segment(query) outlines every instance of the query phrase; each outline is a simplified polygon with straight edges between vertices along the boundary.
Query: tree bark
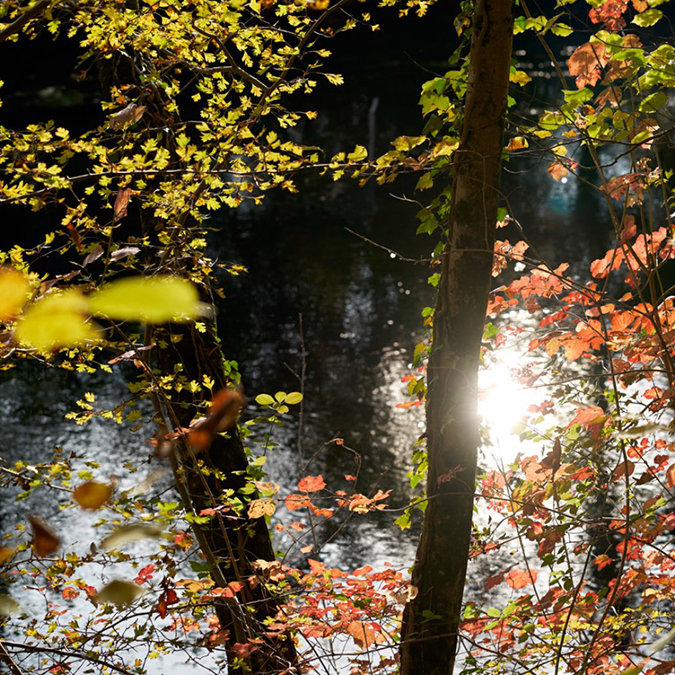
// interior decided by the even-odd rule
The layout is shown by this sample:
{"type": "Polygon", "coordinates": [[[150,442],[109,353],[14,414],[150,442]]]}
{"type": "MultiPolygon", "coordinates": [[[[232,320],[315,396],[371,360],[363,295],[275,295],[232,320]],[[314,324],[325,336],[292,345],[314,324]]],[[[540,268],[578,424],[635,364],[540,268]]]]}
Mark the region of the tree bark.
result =
{"type": "MultiPolygon", "coordinates": [[[[246,503],[251,499],[259,497],[256,493],[245,495],[239,491],[247,485],[246,471],[248,459],[235,424],[225,435],[216,434],[208,448],[195,453],[182,442],[174,466],[174,474],[187,510],[199,514],[202,509],[224,507],[206,524],[193,527],[200,547],[211,569],[211,575],[217,585],[222,586],[232,581],[242,582],[244,586],[231,600],[214,606],[222,629],[229,631],[230,637],[224,645],[228,653],[228,673],[252,673],[256,675],[284,673],[296,673],[297,656],[294,642],[290,635],[271,636],[265,622],[276,618],[280,603],[269,591],[263,578],[259,578],[253,564],[257,560],[274,561],[275,557],[268,528],[264,518],[251,518],[228,509],[229,496],[246,503]],[[245,642],[250,639],[261,639],[259,646],[246,660],[239,659],[240,667],[235,666],[236,656],[231,649],[232,644],[245,642]],[[250,578],[255,578],[255,584],[248,584],[250,578]]],[[[215,381],[214,392],[228,386],[215,324],[211,323],[205,332],[200,332],[191,325],[161,329],[181,338],[177,343],[167,338],[167,346],[158,352],[159,372],[170,373],[178,363],[187,379],[201,382],[206,375],[215,381]]],[[[169,404],[173,426],[186,428],[194,418],[200,416],[199,402],[193,394],[184,389],[178,394],[173,393],[169,404]]]]}
{"type": "Polygon", "coordinates": [[[418,594],[405,608],[402,631],[401,675],[449,675],[453,670],[457,649],[463,592],[470,547],[479,432],[477,413],[477,385],[480,351],[490,286],[499,193],[504,120],[506,111],[513,29],[513,0],[477,0],[475,4],[464,120],[460,144],[456,153],[452,206],[434,320],[432,348],[428,368],[427,415],[427,445],[429,465],[427,483],[428,502],[412,576],[418,594]]]}

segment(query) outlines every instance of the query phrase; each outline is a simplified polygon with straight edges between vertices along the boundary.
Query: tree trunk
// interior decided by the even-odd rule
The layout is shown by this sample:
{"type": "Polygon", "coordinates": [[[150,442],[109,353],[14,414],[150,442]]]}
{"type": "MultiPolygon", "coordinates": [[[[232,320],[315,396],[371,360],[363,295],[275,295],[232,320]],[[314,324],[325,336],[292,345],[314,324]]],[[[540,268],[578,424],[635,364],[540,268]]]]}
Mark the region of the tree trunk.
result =
{"type": "MultiPolygon", "coordinates": [[[[246,470],[249,462],[235,425],[224,435],[216,434],[208,448],[194,453],[182,442],[174,466],[174,474],[187,510],[198,515],[202,509],[224,507],[206,524],[193,527],[201,549],[211,569],[211,575],[219,587],[233,581],[243,582],[244,586],[234,598],[215,607],[222,629],[229,631],[230,637],[225,646],[228,653],[228,673],[253,673],[257,675],[277,673],[295,673],[297,657],[294,643],[290,635],[270,636],[265,621],[274,619],[280,606],[278,600],[270,594],[264,579],[258,577],[253,565],[256,560],[274,561],[275,557],[265,518],[249,518],[245,512],[238,514],[228,507],[229,497],[234,497],[245,504],[260,495],[239,492],[247,485],[246,470]],[[231,650],[232,644],[245,642],[251,639],[262,639],[261,645],[246,659],[239,659],[240,667],[235,666],[236,655],[231,650]],[[255,584],[248,584],[250,578],[255,578],[255,584]]],[[[181,340],[166,339],[167,346],[157,352],[160,372],[170,374],[178,363],[186,379],[201,382],[206,375],[215,381],[214,392],[228,385],[215,326],[213,322],[204,333],[189,325],[163,329],[181,340]]],[[[186,388],[178,394],[171,394],[170,415],[174,427],[186,428],[193,419],[204,413],[197,407],[200,402],[186,388]]]]}
{"type": "Polygon", "coordinates": [[[458,643],[458,632],[471,535],[479,431],[477,415],[477,382],[481,344],[490,289],[495,227],[497,219],[504,120],[506,113],[513,26],[513,0],[477,0],[475,5],[468,80],[462,136],[456,158],[448,242],[445,248],[434,321],[432,347],[428,370],[427,415],[428,478],[427,483],[428,502],[411,581],[419,592],[404,611],[401,651],[401,675],[449,675],[453,670],[458,643]]]}

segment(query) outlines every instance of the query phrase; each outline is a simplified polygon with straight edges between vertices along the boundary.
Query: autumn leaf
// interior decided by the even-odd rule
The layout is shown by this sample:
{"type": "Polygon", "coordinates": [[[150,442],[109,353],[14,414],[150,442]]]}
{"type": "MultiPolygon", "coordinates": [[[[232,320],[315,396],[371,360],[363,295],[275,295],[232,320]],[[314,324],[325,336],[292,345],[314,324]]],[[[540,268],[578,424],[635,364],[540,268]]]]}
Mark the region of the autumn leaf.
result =
{"type": "Polygon", "coordinates": [[[536,582],[537,578],[537,572],[533,570],[526,571],[518,569],[514,569],[505,576],[505,579],[508,585],[515,590],[518,590],[536,582]]]}
{"type": "Polygon", "coordinates": [[[316,492],[321,490],[326,487],[326,482],[325,484],[322,474],[315,477],[311,476],[307,476],[303,478],[298,482],[297,489],[303,492],[316,492]]]}
{"type": "Polygon", "coordinates": [[[99,340],[99,332],[87,319],[88,304],[86,299],[78,290],[73,289],[49,294],[28,308],[19,322],[15,333],[18,341],[45,352],[59,348],[81,345],[89,341],[99,340]]]}
{"type": "Polygon", "coordinates": [[[122,321],[140,321],[148,323],[164,323],[170,321],[187,321],[203,314],[205,310],[200,300],[197,289],[190,281],[173,276],[161,275],[153,277],[129,277],[106,284],[90,298],[89,309],[94,314],[122,321]]]}
{"type": "Polygon", "coordinates": [[[605,66],[609,60],[609,57],[604,46],[596,42],[592,43],[588,42],[576,49],[570,57],[568,61],[568,67],[570,75],[576,76],[576,84],[578,89],[582,89],[588,85],[594,86],[601,77],[601,68],[605,66]]]}
{"type": "Polygon", "coordinates": [[[200,420],[193,425],[188,436],[188,443],[194,450],[205,451],[211,444],[216,433],[225,431],[234,425],[241,410],[245,404],[245,399],[240,389],[235,389],[227,387],[221,390],[213,397],[208,416],[200,420]]]}
{"type": "Polygon", "coordinates": [[[666,472],[666,482],[669,489],[675,488],[675,464],[671,464],[666,472]]]}
{"type": "Polygon", "coordinates": [[[151,563],[142,568],[137,575],[134,580],[135,584],[141,585],[151,580],[153,574],[155,570],[155,565],[151,563]]]}
{"type": "Polygon", "coordinates": [[[59,547],[61,543],[61,539],[55,534],[43,519],[38,516],[30,515],[29,520],[33,530],[33,540],[32,545],[36,556],[40,558],[45,557],[55,552],[59,547]]]}
{"type": "Polygon", "coordinates": [[[577,409],[575,416],[569,425],[578,424],[587,426],[603,422],[606,418],[604,410],[598,406],[589,406],[587,407],[581,407],[577,409]]]}
{"type": "Polygon", "coordinates": [[[519,136],[510,139],[507,147],[507,151],[512,152],[522,149],[527,148],[529,144],[526,138],[519,136]]]}
{"type": "Polygon", "coordinates": [[[547,169],[547,172],[554,180],[559,181],[568,175],[569,171],[559,160],[556,160],[550,164],[547,169]]]}
{"type": "Polygon", "coordinates": [[[0,321],[5,322],[13,320],[27,301],[31,291],[31,286],[25,274],[13,268],[5,267],[0,267],[0,321]]]}
{"type": "Polygon", "coordinates": [[[8,547],[0,546],[0,566],[10,561],[13,557],[16,551],[13,547],[8,547]]]}
{"type": "Polygon", "coordinates": [[[250,518],[260,518],[266,516],[272,516],[276,509],[276,503],[273,499],[265,498],[263,499],[257,499],[250,502],[248,510],[248,514],[250,518]]]}
{"type": "Polygon", "coordinates": [[[88,481],[79,485],[73,492],[73,498],[78,504],[82,508],[86,510],[96,510],[109,501],[112,495],[113,489],[112,485],[100,483],[92,481],[88,481]]]}
{"type": "Polygon", "coordinates": [[[371,622],[366,622],[354,620],[347,626],[347,632],[351,635],[358,647],[362,649],[366,649],[376,642],[376,639],[378,634],[374,629],[371,622]]]}
{"type": "Polygon", "coordinates": [[[131,194],[131,188],[128,187],[118,190],[113,209],[114,221],[118,221],[127,215],[127,210],[131,194]]]}

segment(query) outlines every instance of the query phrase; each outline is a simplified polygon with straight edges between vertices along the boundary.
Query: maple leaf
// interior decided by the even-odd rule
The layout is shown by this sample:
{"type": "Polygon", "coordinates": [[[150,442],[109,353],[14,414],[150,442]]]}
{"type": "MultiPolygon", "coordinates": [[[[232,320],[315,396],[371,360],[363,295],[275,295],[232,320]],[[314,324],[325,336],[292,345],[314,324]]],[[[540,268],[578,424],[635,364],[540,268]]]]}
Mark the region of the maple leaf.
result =
{"type": "Polygon", "coordinates": [[[592,43],[588,42],[576,49],[570,57],[568,61],[568,67],[570,75],[576,76],[576,84],[578,89],[582,89],[587,85],[594,86],[601,77],[601,68],[605,66],[609,60],[609,58],[604,46],[598,43],[592,43]]]}
{"type": "Polygon", "coordinates": [[[505,576],[505,579],[508,585],[515,590],[521,589],[528,585],[536,583],[537,577],[537,572],[534,570],[527,571],[518,569],[514,569],[505,576]]]}
{"type": "Polygon", "coordinates": [[[326,483],[325,483],[322,475],[314,476],[307,476],[301,479],[298,483],[298,490],[305,492],[314,492],[322,490],[326,487],[326,483]]]}

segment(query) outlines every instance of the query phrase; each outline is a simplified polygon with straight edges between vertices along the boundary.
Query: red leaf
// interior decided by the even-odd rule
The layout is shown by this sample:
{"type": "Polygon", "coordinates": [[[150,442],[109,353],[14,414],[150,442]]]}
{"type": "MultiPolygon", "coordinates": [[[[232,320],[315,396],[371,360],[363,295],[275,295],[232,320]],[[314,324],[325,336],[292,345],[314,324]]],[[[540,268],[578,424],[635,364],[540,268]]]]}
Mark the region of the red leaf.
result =
{"type": "Polygon", "coordinates": [[[675,463],[668,468],[666,475],[666,481],[668,488],[672,489],[675,485],[675,463]]]}
{"type": "Polygon", "coordinates": [[[138,575],[134,580],[139,586],[148,581],[151,580],[153,574],[155,570],[155,565],[151,563],[146,566],[140,570],[138,575]]]}
{"type": "Polygon", "coordinates": [[[591,9],[589,13],[589,17],[593,23],[604,23],[608,30],[619,30],[625,26],[625,21],[623,17],[628,5],[628,0],[606,0],[603,4],[598,7],[591,9]]]}
{"type": "Polygon", "coordinates": [[[315,492],[324,489],[326,486],[322,474],[315,477],[311,476],[307,476],[301,479],[298,483],[298,490],[305,492],[315,492]]]}
{"type": "Polygon", "coordinates": [[[528,585],[536,583],[537,573],[535,570],[523,571],[525,570],[514,569],[506,575],[505,579],[508,585],[512,588],[516,590],[523,588],[528,585]]]}

